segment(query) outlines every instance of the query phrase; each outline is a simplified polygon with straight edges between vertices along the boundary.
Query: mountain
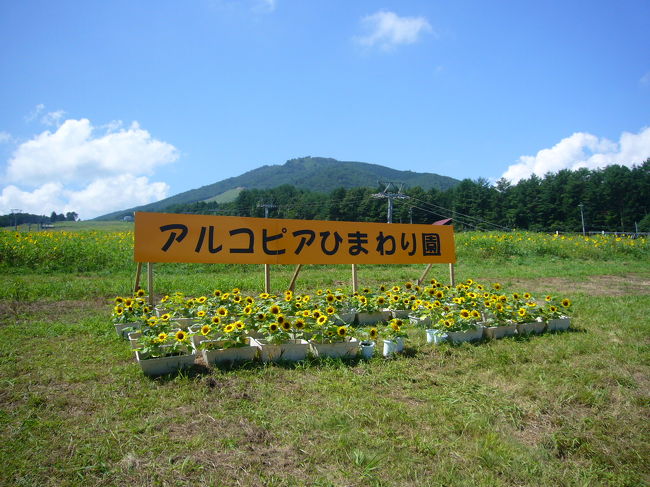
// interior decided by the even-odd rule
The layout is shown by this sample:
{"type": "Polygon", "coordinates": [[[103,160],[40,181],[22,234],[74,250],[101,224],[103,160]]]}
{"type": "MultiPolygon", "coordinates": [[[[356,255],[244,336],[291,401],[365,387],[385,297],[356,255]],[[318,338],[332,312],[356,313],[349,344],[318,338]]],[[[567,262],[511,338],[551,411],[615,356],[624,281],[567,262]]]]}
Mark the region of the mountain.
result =
{"type": "Polygon", "coordinates": [[[181,193],[153,203],[111,213],[95,218],[95,220],[115,220],[131,214],[135,211],[163,212],[173,205],[203,201],[225,201],[234,199],[242,189],[268,189],[285,184],[289,184],[301,189],[307,189],[319,192],[329,192],[337,188],[368,187],[375,187],[380,180],[404,183],[406,187],[418,186],[426,190],[432,188],[444,190],[454,186],[460,182],[456,179],[431,173],[420,173],[396,170],[380,165],[360,162],[340,161],[330,158],[310,157],[288,160],[284,165],[266,165],[237,176],[181,193]]]}

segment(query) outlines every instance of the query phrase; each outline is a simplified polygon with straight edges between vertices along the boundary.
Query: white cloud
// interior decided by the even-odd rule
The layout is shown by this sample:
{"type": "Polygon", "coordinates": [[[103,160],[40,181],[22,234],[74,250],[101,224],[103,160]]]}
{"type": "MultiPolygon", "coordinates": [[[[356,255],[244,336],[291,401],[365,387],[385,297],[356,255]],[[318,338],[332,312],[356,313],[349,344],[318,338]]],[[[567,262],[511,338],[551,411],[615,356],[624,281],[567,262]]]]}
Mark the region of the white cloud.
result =
{"type": "Polygon", "coordinates": [[[14,140],[10,133],[4,131],[0,131],[0,144],[5,143],[10,143],[14,140]]]}
{"type": "Polygon", "coordinates": [[[30,122],[34,120],[42,113],[45,108],[45,104],[39,104],[35,106],[35,107],[26,117],[25,115],[25,120],[26,122],[30,122]]]}
{"type": "Polygon", "coordinates": [[[64,121],[54,132],[46,131],[19,145],[9,160],[4,177],[5,181],[13,184],[5,187],[0,195],[0,209],[13,207],[40,214],[48,214],[52,211],[75,211],[83,218],[90,218],[112,211],[148,203],[166,197],[170,187],[164,182],[150,182],[148,177],[161,165],[173,162],[178,158],[178,150],[171,144],[157,140],[135,122],[125,130],[120,122],[110,122],[101,134],[95,135],[97,131],[87,119],[76,120],[70,119],[64,121]]]}
{"type": "Polygon", "coordinates": [[[367,35],[355,38],[362,45],[370,47],[377,46],[384,50],[389,50],[401,44],[411,44],[417,42],[422,34],[427,33],[433,33],[433,29],[425,17],[400,17],[393,12],[383,10],[362,18],[361,22],[364,28],[368,31],[367,35]]]}
{"type": "Polygon", "coordinates": [[[65,111],[61,110],[56,110],[58,111],[50,112],[43,116],[40,121],[45,125],[50,126],[56,126],[56,127],[60,126],[62,120],[65,115],[65,111]]]}
{"type": "Polygon", "coordinates": [[[548,172],[556,172],[563,169],[575,170],[581,168],[595,169],[615,164],[630,166],[644,162],[650,155],[650,127],[645,127],[637,134],[626,132],[622,134],[618,143],[586,133],[579,132],[563,139],[552,148],[540,150],[535,156],[521,156],[518,163],[510,166],[502,176],[515,183],[534,174],[541,177],[548,172]]]}
{"type": "Polygon", "coordinates": [[[111,178],[101,178],[93,181],[85,187],[78,190],[68,189],[60,182],[45,183],[32,191],[24,191],[14,185],[6,186],[0,195],[0,208],[20,208],[22,212],[48,215],[53,211],[66,213],[70,211],[77,212],[83,218],[90,218],[113,211],[149,203],[165,198],[169,190],[169,186],[165,183],[159,182],[150,183],[147,177],[139,177],[128,174],[124,174],[111,178]]]}
{"type": "Polygon", "coordinates": [[[178,158],[177,150],[171,145],[154,139],[135,122],[127,129],[109,131],[98,137],[93,136],[93,128],[89,120],[85,119],[78,120],[70,119],[62,123],[55,132],[46,131],[23,143],[17,148],[9,162],[6,174],[7,181],[35,186],[54,180],[65,182],[84,182],[95,178],[124,173],[135,174],[151,174],[156,166],[172,162],[178,158]]]}

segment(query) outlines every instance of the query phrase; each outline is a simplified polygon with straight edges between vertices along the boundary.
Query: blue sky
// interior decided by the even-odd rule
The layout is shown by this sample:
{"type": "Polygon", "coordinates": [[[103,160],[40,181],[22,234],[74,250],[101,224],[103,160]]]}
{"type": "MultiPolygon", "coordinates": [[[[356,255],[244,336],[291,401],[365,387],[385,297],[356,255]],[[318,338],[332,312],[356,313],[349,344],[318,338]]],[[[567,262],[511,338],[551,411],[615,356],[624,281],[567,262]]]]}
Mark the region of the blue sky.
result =
{"type": "Polygon", "coordinates": [[[564,168],[599,167],[612,163],[637,164],[650,157],[650,3],[646,0],[596,1],[372,1],[332,0],[42,1],[0,2],[0,215],[14,208],[36,213],[77,211],[83,219],[148,202],[237,175],[260,166],[308,155],[375,163],[398,169],[437,173],[458,178],[517,179],[564,168]]]}

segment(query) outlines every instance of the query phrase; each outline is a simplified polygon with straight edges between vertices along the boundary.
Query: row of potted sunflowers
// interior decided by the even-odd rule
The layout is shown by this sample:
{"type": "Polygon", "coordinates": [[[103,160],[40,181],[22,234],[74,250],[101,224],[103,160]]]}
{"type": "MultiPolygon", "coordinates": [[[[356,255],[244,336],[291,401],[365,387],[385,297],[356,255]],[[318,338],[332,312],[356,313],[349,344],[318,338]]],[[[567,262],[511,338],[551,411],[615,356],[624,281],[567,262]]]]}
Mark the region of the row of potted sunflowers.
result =
{"type": "Polygon", "coordinates": [[[527,292],[504,293],[499,282],[486,286],[470,279],[451,288],[433,279],[424,287],[408,282],[401,285],[381,286],[373,290],[366,288],[357,293],[349,294],[340,289],[317,290],[314,294],[298,294],[288,291],[278,295],[263,293],[253,296],[244,294],[236,288],[229,291],[215,290],[209,295],[189,297],[180,292],[164,296],[155,308],[148,305],[144,291],[140,289],[134,296],[114,298],[113,317],[118,333],[131,332],[132,344],[141,360],[202,353],[207,362],[241,359],[246,360],[253,356],[252,346],[263,360],[287,359],[309,353],[317,355],[349,356],[358,352],[373,354],[375,341],[384,339],[384,355],[399,351],[410,329],[423,328],[427,330],[427,341],[436,343],[448,339],[455,342],[487,337],[492,338],[568,327],[567,314],[572,302],[549,295],[539,298],[527,292]],[[301,350],[292,355],[287,351],[292,348],[301,350]]]}

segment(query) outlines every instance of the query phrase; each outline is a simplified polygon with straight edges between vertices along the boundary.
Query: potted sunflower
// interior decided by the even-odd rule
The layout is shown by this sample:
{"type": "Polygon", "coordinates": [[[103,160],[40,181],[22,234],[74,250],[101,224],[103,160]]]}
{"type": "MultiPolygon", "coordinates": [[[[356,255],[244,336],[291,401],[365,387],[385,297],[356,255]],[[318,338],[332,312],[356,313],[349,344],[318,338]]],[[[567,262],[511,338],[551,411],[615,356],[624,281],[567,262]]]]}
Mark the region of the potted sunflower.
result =
{"type": "Polygon", "coordinates": [[[147,334],[140,337],[141,346],[135,350],[136,358],[141,367],[144,374],[150,376],[162,375],[178,371],[183,368],[191,367],[194,363],[196,355],[191,349],[188,331],[178,330],[177,331],[168,333],[162,332],[156,335],[152,334],[147,334]]]}
{"type": "Polygon", "coordinates": [[[213,364],[226,362],[245,361],[251,361],[255,359],[258,352],[258,348],[251,345],[251,341],[247,333],[247,328],[246,323],[242,320],[237,320],[226,323],[225,325],[220,322],[203,324],[196,334],[197,338],[193,341],[196,350],[201,352],[203,359],[206,364],[213,364]]]}
{"type": "Polygon", "coordinates": [[[558,302],[557,299],[551,296],[547,296],[545,300],[546,304],[542,309],[542,315],[547,323],[547,331],[564,331],[568,329],[570,325],[569,310],[572,304],[568,298],[564,298],[558,302]]]}

